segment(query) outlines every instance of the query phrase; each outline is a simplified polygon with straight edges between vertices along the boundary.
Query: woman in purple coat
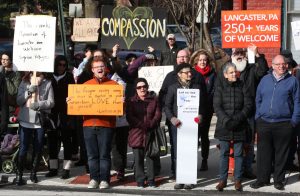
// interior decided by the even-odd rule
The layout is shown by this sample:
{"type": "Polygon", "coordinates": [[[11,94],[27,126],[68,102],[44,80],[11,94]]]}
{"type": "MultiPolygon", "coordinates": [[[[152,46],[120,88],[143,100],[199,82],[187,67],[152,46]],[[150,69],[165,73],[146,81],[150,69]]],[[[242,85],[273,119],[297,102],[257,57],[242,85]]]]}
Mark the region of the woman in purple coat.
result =
{"type": "MultiPolygon", "coordinates": [[[[137,78],[135,81],[134,86],[136,90],[135,95],[128,100],[127,105],[127,109],[126,113],[128,122],[130,127],[128,142],[129,146],[133,148],[133,152],[135,164],[135,178],[138,187],[144,187],[146,178],[144,170],[144,161],[145,153],[146,139],[150,132],[154,130],[159,125],[161,118],[161,109],[159,105],[158,100],[156,96],[153,92],[149,92],[148,89],[149,85],[145,78],[137,78]]],[[[147,176],[147,185],[151,187],[155,187],[154,174],[154,163],[152,158],[146,156],[147,176]]]]}

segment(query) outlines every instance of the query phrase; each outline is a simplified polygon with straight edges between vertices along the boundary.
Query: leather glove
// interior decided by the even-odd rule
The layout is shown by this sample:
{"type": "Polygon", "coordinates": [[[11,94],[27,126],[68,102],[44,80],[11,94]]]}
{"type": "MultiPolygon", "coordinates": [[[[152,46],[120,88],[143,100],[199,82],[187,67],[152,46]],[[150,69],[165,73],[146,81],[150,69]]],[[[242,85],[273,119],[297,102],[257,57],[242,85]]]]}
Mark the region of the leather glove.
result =
{"type": "Polygon", "coordinates": [[[34,102],[30,104],[30,109],[35,110],[35,111],[39,109],[39,105],[38,102],[34,102]]]}
{"type": "Polygon", "coordinates": [[[238,128],[239,122],[234,120],[229,120],[226,124],[226,128],[231,131],[234,131],[238,128]]]}
{"type": "Polygon", "coordinates": [[[37,91],[37,85],[30,85],[28,89],[28,92],[33,93],[37,91]]]}
{"type": "Polygon", "coordinates": [[[146,54],[145,56],[147,60],[155,60],[155,56],[152,54],[146,54]]]}
{"type": "Polygon", "coordinates": [[[177,118],[176,117],[172,117],[170,121],[171,121],[171,122],[174,126],[179,127],[181,125],[181,121],[177,118]]]}

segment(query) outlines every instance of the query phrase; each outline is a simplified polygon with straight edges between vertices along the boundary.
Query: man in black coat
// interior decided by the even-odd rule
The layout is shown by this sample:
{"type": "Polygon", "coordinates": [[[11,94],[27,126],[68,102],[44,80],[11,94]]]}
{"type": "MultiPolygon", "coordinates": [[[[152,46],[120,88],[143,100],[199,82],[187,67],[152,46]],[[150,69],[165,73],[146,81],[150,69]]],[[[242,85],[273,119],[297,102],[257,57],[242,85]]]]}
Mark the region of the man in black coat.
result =
{"type": "Polygon", "coordinates": [[[178,53],[180,49],[177,45],[176,43],[176,39],[174,34],[168,34],[166,42],[166,50],[163,50],[161,54],[161,58],[160,63],[162,65],[175,65],[176,63],[177,53],[178,53]]]}

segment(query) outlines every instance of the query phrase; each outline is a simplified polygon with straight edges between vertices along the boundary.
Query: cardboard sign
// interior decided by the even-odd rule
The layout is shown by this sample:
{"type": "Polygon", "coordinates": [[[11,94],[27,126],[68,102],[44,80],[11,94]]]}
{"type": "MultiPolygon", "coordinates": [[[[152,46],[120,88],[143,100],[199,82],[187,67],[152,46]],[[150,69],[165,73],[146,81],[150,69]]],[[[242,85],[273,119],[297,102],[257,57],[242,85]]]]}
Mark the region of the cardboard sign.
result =
{"type": "Polygon", "coordinates": [[[123,115],[123,85],[89,85],[91,84],[83,85],[77,85],[73,84],[68,86],[68,96],[71,100],[68,103],[68,114],[71,115],[112,115],[114,116],[119,115],[123,115]]]}
{"type": "Polygon", "coordinates": [[[158,50],[165,49],[166,35],[166,11],[162,9],[146,7],[138,7],[134,8],[122,7],[121,6],[113,8],[112,6],[102,6],[101,27],[101,47],[111,49],[115,44],[119,44],[121,49],[138,49],[145,50],[147,46],[151,46],[158,50]]]}
{"type": "Polygon", "coordinates": [[[246,10],[242,11],[222,11],[222,48],[244,48],[248,47],[251,43],[254,44],[258,47],[281,47],[281,10],[246,10]]]}
{"type": "Polygon", "coordinates": [[[50,72],[54,72],[55,42],[56,22],[56,18],[54,17],[43,15],[26,15],[24,16],[16,16],[16,22],[14,35],[13,54],[13,61],[18,71],[29,71],[50,72]]]}
{"type": "Polygon", "coordinates": [[[176,183],[183,184],[197,184],[197,177],[198,143],[198,124],[194,122],[194,118],[198,116],[199,112],[199,96],[200,92],[199,89],[178,89],[177,92],[178,119],[182,122],[180,127],[177,130],[177,151],[176,174],[176,183]]]}
{"type": "Polygon", "coordinates": [[[98,30],[100,27],[100,19],[98,18],[74,18],[73,27],[73,40],[76,42],[91,42],[98,41],[98,30]]]}
{"type": "Polygon", "coordinates": [[[146,79],[149,85],[149,90],[152,91],[153,91],[158,95],[165,77],[169,72],[173,71],[174,67],[175,66],[152,66],[150,67],[141,67],[138,72],[138,76],[146,79]]]}

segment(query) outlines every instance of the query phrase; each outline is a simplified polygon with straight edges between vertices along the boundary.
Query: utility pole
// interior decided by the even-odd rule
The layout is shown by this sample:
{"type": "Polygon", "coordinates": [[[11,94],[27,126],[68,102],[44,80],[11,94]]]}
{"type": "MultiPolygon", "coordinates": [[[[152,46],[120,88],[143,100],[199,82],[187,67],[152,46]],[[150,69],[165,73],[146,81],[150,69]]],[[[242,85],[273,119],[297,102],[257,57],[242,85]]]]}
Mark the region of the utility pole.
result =
{"type": "Polygon", "coordinates": [[[62,0],[57,0],[58,8],[58,14],[60,25],[61,38],[62,44],[64,55],[65,56],[67,57],[67,46],[66,42],[65,25],[63,13],[63,5],[62,0]]]}

